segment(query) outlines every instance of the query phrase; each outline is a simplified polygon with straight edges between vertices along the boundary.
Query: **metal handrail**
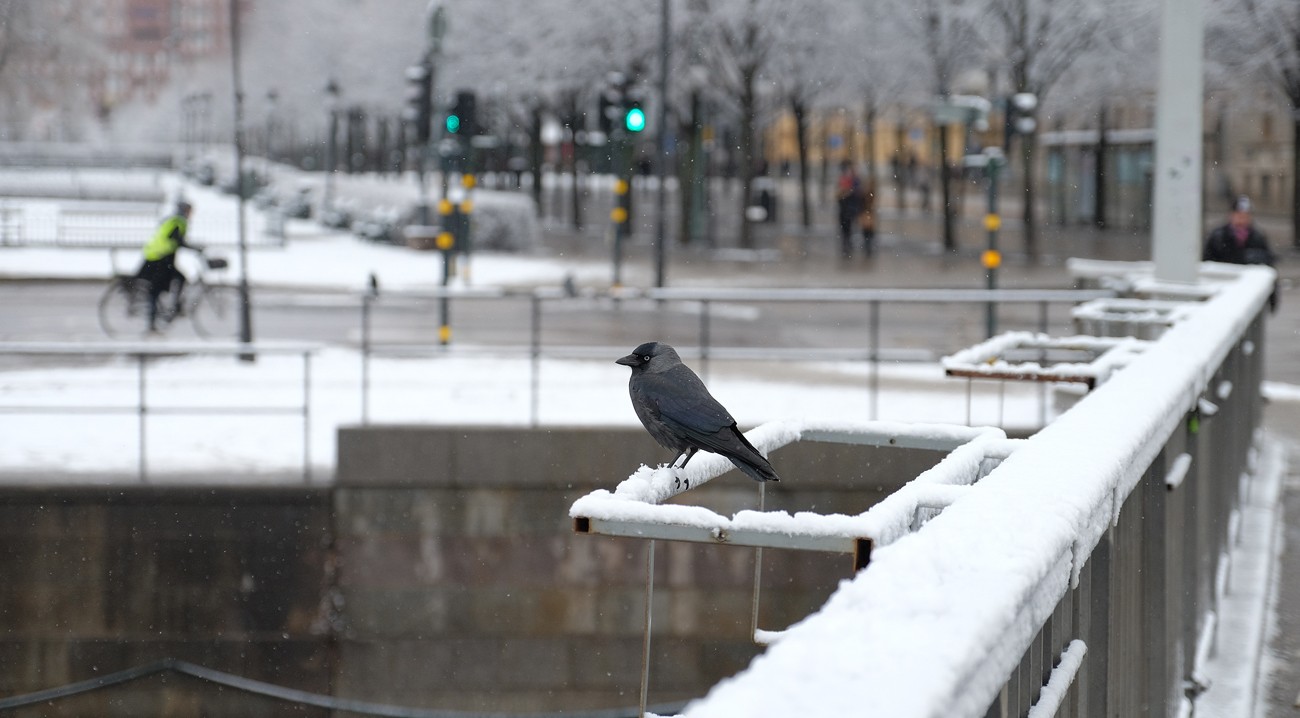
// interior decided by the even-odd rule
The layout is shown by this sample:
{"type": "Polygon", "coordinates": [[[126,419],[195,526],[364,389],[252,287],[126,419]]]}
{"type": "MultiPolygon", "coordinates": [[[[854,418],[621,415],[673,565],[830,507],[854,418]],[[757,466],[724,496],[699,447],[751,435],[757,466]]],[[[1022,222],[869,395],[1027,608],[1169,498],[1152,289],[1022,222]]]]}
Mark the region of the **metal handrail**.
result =
{"type": "Polygon", "coordinates": [[[253,416],[284,415],[301,417],[303,442],[302,473],[304,483],[311,483],[310,429],[311,357],[322,348],[319,344],[283,342],[240,343],[234,342],[197,343],[93,342],[0,342],[0,355],[45,356],[115,356],[135,359],[137,366],[137,402],[133,405],[0,405],[0,414],[31,414],[72,413],[108,415],[117,414],[138,416],[137,475],[141,483],[149,483],[147,458],[148,436],[148,419],[149,414],[203,416],[229,414],[253,416]],[[303,362],[302,400],[298,406],[278,407],[254,406],[152,406],[147,403],[147,368],[152,359],[189,355],[253,357],[260,355],[300,355],[303,362]]]}
{"type": "MultiPolygon", "coordinates": [[[[430,357],[464,355],[464,349],[427,345],[380,344],[373,340],[372,319],[376,302],[422,303],[446,300],[516,300],[529,302],[529,346],[500,346],[494,352],[527,352],[530,359],[530,426],[539,424],[539,386],[540,362],[543,355],[576,358],[608,356],[612,353],[606,348],[543,347],[541,333],[544,305],[549,302],[576,301],[664,301],[697,302],[701,305],[697,347],[679,347],[688,356],[699,357],[699,374],[707,381],[712,359],[761,359],[781,361],[832,360],[865,362],[869,365],[870,419],[878,418],[880,361],[923,361],[931,359],[913,350],[882,348],[880,340],[881,312],[883,304],[1035,304],[1039,307],[1038,330],[1047,332],[1049,304],[1074,304],[1117,296],[1111,289],[899,289],[877,288],[587,288],[568,290],[562,287],[541,287],[532,289],[437,287],[425,290],[361,291],[345,294],[326,304],[360,307],[361,411],[362,424],[369,423],[370,363],[372,355],[430,357]],[[714,346],[711,334],[711,306],[717,303],[842,303],[867,305],[868,340],[865,347],[845,350],[803,348],[788,350],[769,348],[751,352],[741,348],[714,346]]],[[[1045,415],[1046,398],[1040,414],[1045,415]]]]}

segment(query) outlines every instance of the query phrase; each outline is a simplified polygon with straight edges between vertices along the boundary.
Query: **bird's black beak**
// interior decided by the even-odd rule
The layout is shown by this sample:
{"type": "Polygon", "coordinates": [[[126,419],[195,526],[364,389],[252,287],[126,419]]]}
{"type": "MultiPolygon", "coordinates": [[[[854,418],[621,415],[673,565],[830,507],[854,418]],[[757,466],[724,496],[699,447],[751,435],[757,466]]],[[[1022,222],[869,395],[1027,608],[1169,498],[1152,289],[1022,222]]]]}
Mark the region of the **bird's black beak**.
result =
{"type": "Polygon", "coordinates": [[[636,366],[640,364],[640,360],[638,356],[634,354],[630,354],[628,355],[616,360],[617,364],[623,365],[631,367],[636,366]]]}

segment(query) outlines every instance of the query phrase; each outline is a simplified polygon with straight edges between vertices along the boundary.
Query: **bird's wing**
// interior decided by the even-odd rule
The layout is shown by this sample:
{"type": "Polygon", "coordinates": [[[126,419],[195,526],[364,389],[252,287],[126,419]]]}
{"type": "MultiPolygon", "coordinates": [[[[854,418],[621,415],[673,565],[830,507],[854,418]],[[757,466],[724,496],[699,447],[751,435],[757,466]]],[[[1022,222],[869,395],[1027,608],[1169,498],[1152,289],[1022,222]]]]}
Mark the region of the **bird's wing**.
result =
{"type": "Polygon", "coordinates": [[[634,394],[639,394],[638,414],[647,428],[660,444],[680,450],[686,446],[694,446],[728,458],[745,473],[759,481],[779,480],[767,461],[737,428],[734,418],[709,393],[697,376],[685,366],[667,372],[641,375],[635,383],[634,394]]]}
{"type": "Polygon", "coordinates": [[[687,434],[691,436],[712,434],[724,428],[735,424],[735,420],[720,403],[713,398],[695,374],[683,366],[681,372],[674,370],[657,374],[642,375],[639,389],[643,398],[652,405],[659,418],[679,427],[687,434]]]}

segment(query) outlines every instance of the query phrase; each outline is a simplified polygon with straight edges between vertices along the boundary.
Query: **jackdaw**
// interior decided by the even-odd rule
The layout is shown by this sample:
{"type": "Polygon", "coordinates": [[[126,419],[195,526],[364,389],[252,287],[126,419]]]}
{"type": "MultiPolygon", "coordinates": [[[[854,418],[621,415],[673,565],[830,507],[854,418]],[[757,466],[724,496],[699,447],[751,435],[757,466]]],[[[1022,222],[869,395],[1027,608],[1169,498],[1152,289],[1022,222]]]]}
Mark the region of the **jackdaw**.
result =
{"type": "Polygon", "coordinates": [[[710,393],[696,374],[682,362],[674,349],[665,343],[649,342],[639,346],[630,354],[615,361],[631,368],[629,391],[636,414],[655,441],[664,447],[678,452],[672,466],[680,459],[683,468],[697,450],[701,449],[724,456],[745,474],[758,481],[780,481],[773,468],[737,428],[736,421],[710,393]]]}

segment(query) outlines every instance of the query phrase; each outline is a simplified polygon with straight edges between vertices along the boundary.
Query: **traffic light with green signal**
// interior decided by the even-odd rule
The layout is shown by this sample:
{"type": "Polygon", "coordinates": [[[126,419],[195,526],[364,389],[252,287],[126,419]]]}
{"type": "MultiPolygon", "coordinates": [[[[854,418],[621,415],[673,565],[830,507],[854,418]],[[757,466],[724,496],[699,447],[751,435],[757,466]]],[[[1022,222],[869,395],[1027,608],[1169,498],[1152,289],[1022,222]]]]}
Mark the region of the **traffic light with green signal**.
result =
{"type": "Polygon", "coordinates": [[[623,127],[629,133],[634,134],[642,132],[646,128],[647,120],[646,114],[643,108],[643,93],[639,87],[630,87],[623,92],[623,127]]]}
{"type": "Polygon", "coordinates": [[[624,126],[627,131],[631,133],[638,133],[644,130],[646,125],[646,117],[642,108],[638,105],[627,108],[624,120],[624,126]]]}

